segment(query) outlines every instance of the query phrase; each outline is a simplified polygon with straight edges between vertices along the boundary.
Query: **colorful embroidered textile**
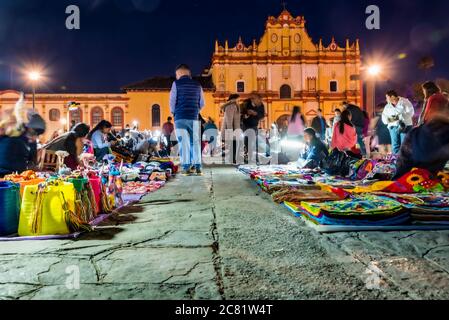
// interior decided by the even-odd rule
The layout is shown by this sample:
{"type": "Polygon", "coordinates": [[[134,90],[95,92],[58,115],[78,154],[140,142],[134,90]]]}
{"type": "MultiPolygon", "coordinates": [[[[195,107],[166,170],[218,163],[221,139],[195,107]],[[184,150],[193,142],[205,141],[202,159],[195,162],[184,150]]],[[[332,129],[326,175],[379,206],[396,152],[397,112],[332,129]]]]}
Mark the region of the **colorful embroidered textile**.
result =
{"type": "Polygon", "coordinates": [[[353,180],[362,180],[366,178],[373,170],[374,166],[375,167],[376,163],[375,161],[366,159],[362,159],[357,162],[351,166],[349,175],[352,181],[353,180]]]}
{"type": "Polygon", "coordinates": [[[290,189],[280,191],[272,195],[273,200],[277,203],[290,202],[296,203],[300,203],[303,201],[308,201],[319,202],[340,200],[340,197],[336,194],[331,192],[319,190],[303,190],[299,189],[289,188],[290,189]]]}
{"type": "Polygon", "coordinates": [[[364,178],[366,179],[371,180],[379,180],[386,181],[391,180],[394,176],[396,172],[396,167],[395,163],[389,162],[376,162],[376,163],[374,167],[370,173],[364,178]]]}
{"type": "MultiPolygon", "coordinates": [[[[297,210],[307,218],[313,220],[316,224],[331,225],[394,225],[404,223],[409,220],[410,216],[407,210],[397,201],[384,197],[373,195],[365,195],[346,200],[320,203],[302,202],[297,210]]],[[[289,204],[290,206],[295,204],[289,204]]]]}
{"type": "Polygon", "coordinates": [[[384,196],[392,198],[403,204],[407,208],[411,210],[413,220],[426,221],[449,221],[449,193],[443,193],[439,194],[400,194],[402,195],[394,194],[381,194],[384,196]]]}
{"type": "Polygon", "coordinates": [[[411,193],[422,192],[426,193],[433,192],[440,192],[444,191],[443,185],[437,180],[432,177],[431,173],[426,170],[422,169],[414,169],[409,173],[408,173],[396,181],[383,181],[374,183],[370,186],[364,187],[357,187],[349,191],[353,193],[365,193],[380,192],[403,193],[411,193]]]}
{"type": "Polygon", "coordinates": [[[129,182],[124,184],[123,190],[123,194],[127,195],[132,194],[145,195],[145,194],[153,192],[159,189],[165,185],[165,182],[157,182],[153,181],[155,182],[129,182]]]}
{"type": "Polygon", "coordinates": [[[397,201],[388,198],[375,195],[364,195],[362,196],[358,196],[347,200],[321,203],[322,204],[308,202],[304,202],[300,205],[306,210],[312,214],[318,215],[321,213],[328,213],[337,216],[363,216],[388,215],[403,210],[402,205],[397,201]]]}
{"type": "Polygon", "coordinates": [[[437,177],[440,182],[447,191],[449,191],[449,171],[442,171],[438,173],[437,177]]]}
{"type": "Polygon", "coordinates": [[[406,224],[410,220],[410,216],[408,212],[404,211],[387,217],[383,216],[376,216],[376,219],[360,217],[356,219],[347,217],[335,217],[331,215],[327,214],[322,214],[318,216],[312,214],[303,209],[301,206],[293,203],[287,202],[283,205],[297,217],[302,217],[316,225],[346,226],[392,226],[406,224]]]}

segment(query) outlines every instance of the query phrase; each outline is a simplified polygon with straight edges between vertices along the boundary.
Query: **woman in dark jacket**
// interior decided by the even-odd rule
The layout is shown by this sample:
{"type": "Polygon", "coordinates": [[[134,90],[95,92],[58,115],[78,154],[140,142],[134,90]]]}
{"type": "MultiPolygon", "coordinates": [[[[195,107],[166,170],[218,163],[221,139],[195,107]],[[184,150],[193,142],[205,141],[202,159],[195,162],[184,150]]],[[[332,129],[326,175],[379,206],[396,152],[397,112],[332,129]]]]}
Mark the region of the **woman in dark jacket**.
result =
{"type": "Polygon", "coordinates": [[[406,138],[400,152],[396,167],[397,170],[395,178],[399,178],[414,168],[426,169],[435,174],[444,169],[445,165],[449,160],[449,112],[447,109],[434,113],[432,119],[421,126],[413,129],[406,138]]]}

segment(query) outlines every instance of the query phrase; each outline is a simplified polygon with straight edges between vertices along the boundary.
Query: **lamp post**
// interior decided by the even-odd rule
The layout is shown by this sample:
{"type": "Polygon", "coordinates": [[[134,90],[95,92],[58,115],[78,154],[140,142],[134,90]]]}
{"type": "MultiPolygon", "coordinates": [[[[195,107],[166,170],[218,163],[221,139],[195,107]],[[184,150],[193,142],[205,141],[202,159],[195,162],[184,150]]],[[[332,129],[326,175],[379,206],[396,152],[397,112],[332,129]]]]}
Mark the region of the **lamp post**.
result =
{"type": "Polygon", "coordinates": [[[382,70],[381,66],[377,64],[376,64],[368,67],[368,74],[371,78],[373,86],[372,87],[372,99],[373,115],[375,115],[376,107],[376,83],[377,77],[378,77],[382,70]]]}
{"type": "Polygon", "coordinates": [[[36,86],[37,82],[41,79],[41,75],[39,72],[35,71],[31,71],[28,75],[29,80],[31,81],[32,87],[32,95],[33,111],[35,111],[35,104],[36,86]]]}

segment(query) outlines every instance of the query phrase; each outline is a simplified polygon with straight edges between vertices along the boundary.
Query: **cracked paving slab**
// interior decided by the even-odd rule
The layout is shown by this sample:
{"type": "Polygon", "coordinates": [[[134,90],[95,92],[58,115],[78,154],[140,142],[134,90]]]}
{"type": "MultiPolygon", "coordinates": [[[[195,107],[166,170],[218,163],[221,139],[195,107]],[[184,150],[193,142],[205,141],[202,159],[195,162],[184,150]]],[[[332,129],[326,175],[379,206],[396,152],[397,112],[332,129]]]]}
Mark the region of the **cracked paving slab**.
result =
{"type": "Polygon", "coordinates": [[[206,168],[203,177],[178,177],[157,192],[150,194],[134,207],[125,209],[104,223],[92,233],[83,235],[78,240],[6,242],[0,246],[0,299],[254,299],[449,299],[449,232],[381,232],[320,235],[306,227],[301,221],[289,214],[287,210],[275,204],[248,179],[233,168],[206,168]],[[77,266],[79,270],[80,289],[70,290],[66,285],[69,266],[77,266]],[[379,289],[367,287],[367,280],[374,275],[379,278],[379,289]]]}
{"type": "Polygon", "coordinates": [[[287,210],[276,205],[247,178],[243,175],[231,174],[230,169],[214,169],[215,189],[217,222],[224,275],[226,298],[249,299],[257,298],[286,299],[447,299],[449,288],[447,284],[447,253],[449,241],[449,232],[422,232],[414,234],[410,232],[372,233],[320,235],[304,226],[302,222],[289,214],[287,210]],[[373,263],[379,270],[379,287],[373,288],[369,283],[372,272],[373,263]]]}

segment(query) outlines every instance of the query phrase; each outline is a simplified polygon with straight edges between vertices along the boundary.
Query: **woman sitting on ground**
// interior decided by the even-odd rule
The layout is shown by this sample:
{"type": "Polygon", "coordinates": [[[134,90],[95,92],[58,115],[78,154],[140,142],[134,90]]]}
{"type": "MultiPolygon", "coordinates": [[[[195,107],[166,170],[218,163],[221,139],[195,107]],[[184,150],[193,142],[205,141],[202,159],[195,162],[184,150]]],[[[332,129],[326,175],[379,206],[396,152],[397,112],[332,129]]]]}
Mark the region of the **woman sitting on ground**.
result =
{"type": "Polygon", "coordinates": [[[322,160],[328,156],[328,150],[325,144],[321,140],[317,138],[316,131],[312,128],[308,128],[304,130],[304,140],[306,144],[306,148],[305,152],[302,156],[298,162],[302,168],[313,169],[318,168],[322,160]]]}
{"type": "Polygon", "coordinates": [[[357,140],[357,135],[356,130],[354,126],[351,121],[352,117],[350,111],[344,110],[341,115],[341,121],[337,122],[334,128],[333,133],[331,145],[332,149],[337,149],[340,151],[350,151],[354,152],[356,148],[357,140]]]}
{"type": "Polygon", "coordinates": [[[111,154],[111,146],[117,143],[116,141],[109,142],[107,137],[111,132],[112,128],[112,124],[106,120],[102,120],[89,134],[87,138],[92,141],[95,156],[98,161],[103,161],[104,156],[111,154]]]}
{"type": "Polygon", "coordinates": [[[65,165],[72,170],[76,170],[80,164],[79,160],[79,156],[83,153],[84,145],[84,140],[89,133],[90,128],[87,124],[79,123],[74,126],[71,131],[63,135],[58,137],[43,147],[44,150],[55,151],[65,151],[69,153],[69,156],[65,158],[65,165]]]}

